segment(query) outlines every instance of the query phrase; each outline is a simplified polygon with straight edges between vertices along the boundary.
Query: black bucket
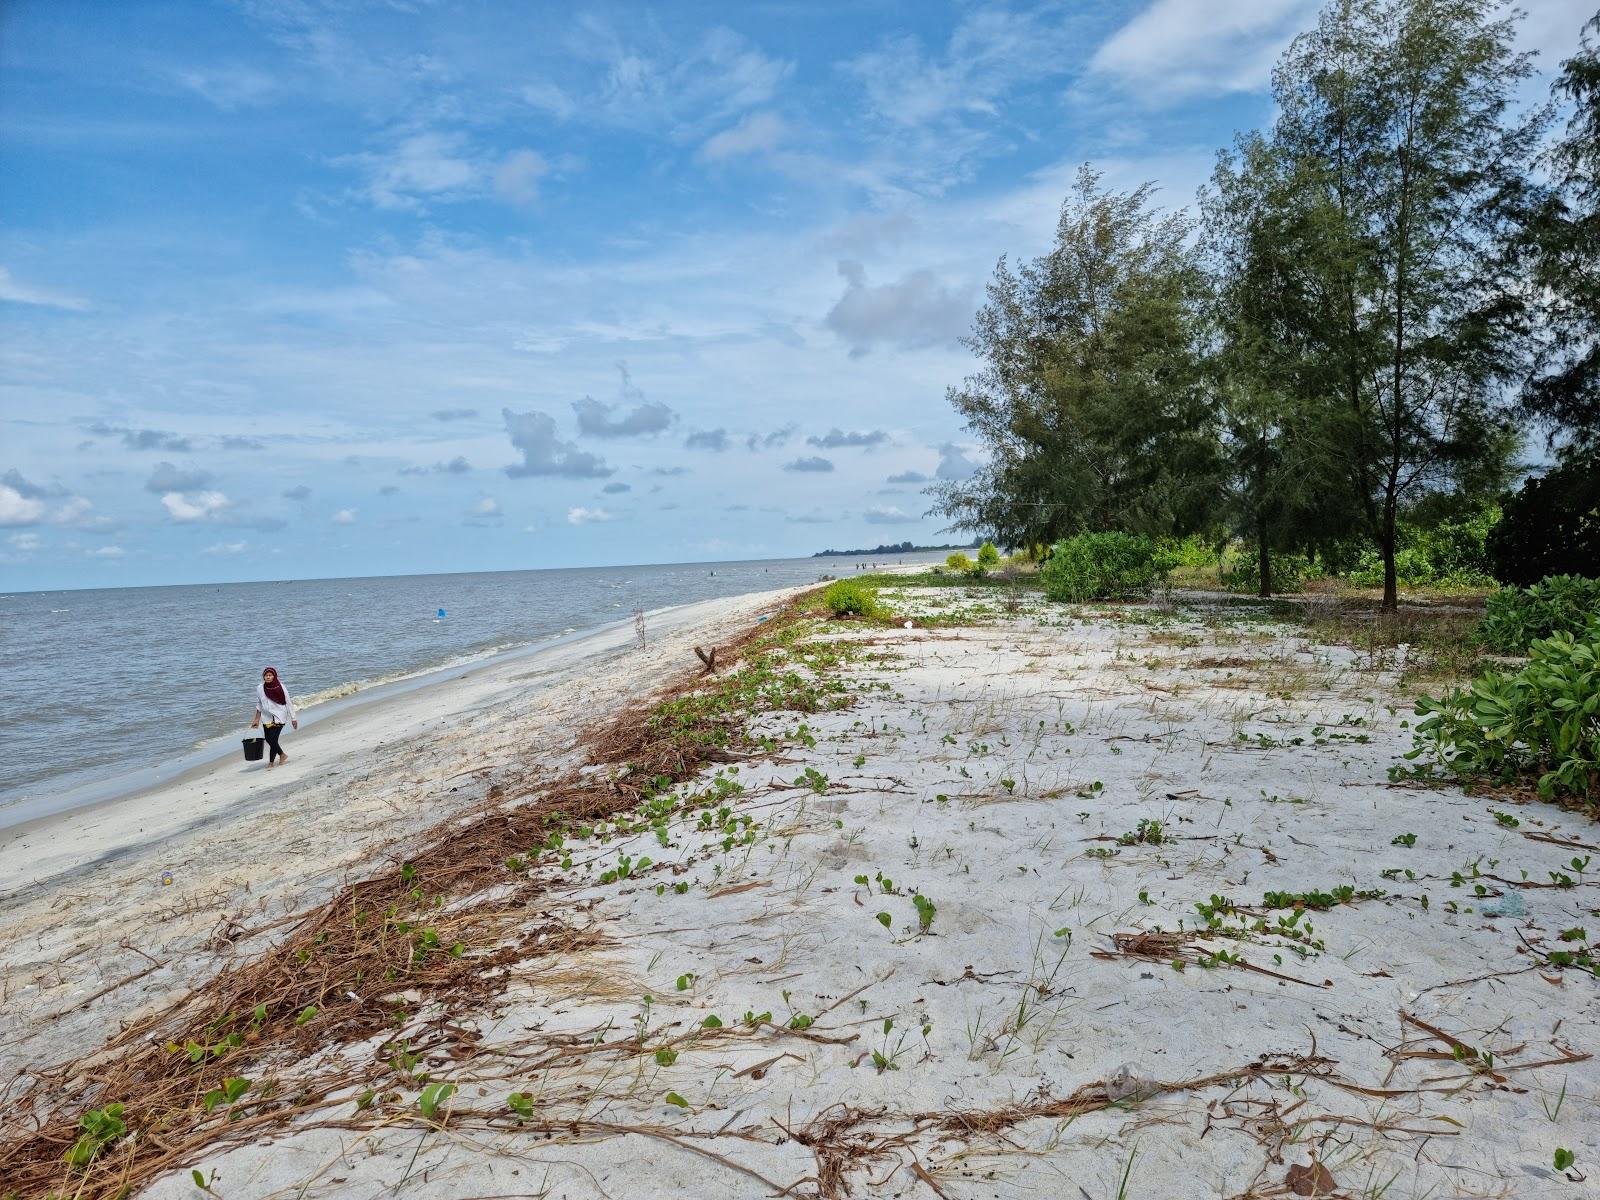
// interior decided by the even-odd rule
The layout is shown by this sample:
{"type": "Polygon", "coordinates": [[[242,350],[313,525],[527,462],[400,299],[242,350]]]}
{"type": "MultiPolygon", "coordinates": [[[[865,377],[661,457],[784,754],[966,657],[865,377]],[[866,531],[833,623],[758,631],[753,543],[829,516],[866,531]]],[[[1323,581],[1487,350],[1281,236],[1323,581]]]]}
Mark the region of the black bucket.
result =
{"type": "Polygon", "coordinates": [[[260,761],[264,755],[264,737],[247,737],[242,740],[244,757],[246,761],[260,761]]]}

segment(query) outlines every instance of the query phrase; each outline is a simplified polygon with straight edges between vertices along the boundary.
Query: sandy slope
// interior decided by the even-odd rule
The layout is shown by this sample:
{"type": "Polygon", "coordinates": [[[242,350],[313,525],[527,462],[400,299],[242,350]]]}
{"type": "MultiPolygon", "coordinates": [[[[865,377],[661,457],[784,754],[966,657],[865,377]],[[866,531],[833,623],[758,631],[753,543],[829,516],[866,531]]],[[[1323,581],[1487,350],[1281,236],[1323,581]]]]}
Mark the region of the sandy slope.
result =
{"type": "MultiPolygon", "coordinates": [[[[1600,980],[1536,967],[1522,943],[1549,948],[1560,929],[1600,925],[1600,855],[1583,875],[1566,864],[1590,851],[1537,838],[1600,844],[1600,828],[1542,804],[1508,808],[1454,791],[1389,785],[1385,771],[1410,741],[1391,665],[1304,641],[1294,631],[1212,612],[1090,611],[1037,606],[946,630],[839,628],[829,636],[875,643],[850,668],[852,707],[813,718],[785,761],[745,764],[730,817],[751,817],[752,843],[676,824],[665,849],[651,836],[584,847],[554,880],[547,908],[604,935],[597,948],[516,971],[493,1013],[424,1014],[474,1047],[464,1059],[445,1046],[414,1068],[457,1086],[447,1122],[423,1120],[410,1079],[347,1128],[311,1128],[203,1160],[223,1197],[525,1196],[630,1198],[692,1196],[1117,1197],[1197,1198],[1290,1195],[1291,1171],[1319,1161],[1345,1197],[1596,1195],[1550,1170],[1557,1145],[1600,1179],[1600,980]],[[1268,892],[1330,892],[1342,885],[1385,894],[1302,914],[1269,906],[1268,892]],[[573,1123],[557,1135],[519,1133],[505,1103],[511,1090],[532,1092],[539,1117],[573,1123]],[[642,879],[599,883],[622,854],[656,860],[642,879]],[[1228,898],[1211,933],[1206,933],[1195,904],[1228,898]],[[639,1031],[671,1061],[620,1049],[639,1031]],[[1494,1056],[1460,1062],[1445,1037],[1494,1056]],[[914,895],[936,904],[931,926],[920,930],[914,895]]],[[[322,815],[337,795],[348,808],[319,829],[297,815],[278,826],[316,878],[282,882],[282,857],[259,855],[262,817],[182,842],[177,895],[147,892],[158,851],[56,880],[29,904],[21,1031],[140,960],[106,948],[109,928],[137,930],[140,949],[203,967],[201,944],[221,913],[273,896],[255,921],[324,890],[369,849],[328,843],[351,819],[367,843],[439,815],[441,780],[518,761],[536,720],[556,748],[580,698],[591,712],[600,699],[566,684],[513,700],[503,692],[388,770],[367,759],[356,777],[323,782],[300,813],[322,815]],[[211,902],[189,876],[228,861],[226,894],[211,902]],[[154,905],[210,907],[154,930],[154,905]],[[121,902],[144,915],[110,922],[101,906],[121,902]],[[77,945],[57,985],[46,966],[77,945]]],[[[195,1196],[186,1171],[153,1186],[154,1197],[195,1196]]],[[[128,1006],[132,986],[90,1009],[100,1021],[128,1006]]],[[[769,718],[770,732],[797,734],[795,716],[769,718]]]]}
{"type": "Polygon", "coordinates": [[[0,834],[0,1080],[26,1065],[44,1066],[81,1052],[104,1035],[108,1021],[126,1018],[260,944],[229,940],[321,901],[350,876],[386,854],[401,854],[408,839],[482,800],[489,788],[562,763],[576,733],[594,714],[651,692],[664,676],[693,663],[692,646],[749,624],[793,593],[783,590],[688,605],[647,615],[647,647],[638,649],[631,624],[540,651],[442,674],[425,687],[319,721],[315,710],[283,741],[292,761],[272,771],[231,757],[158,789],[0,834]],[[138,975],[100,1000],[101,990],[138,975]]]}

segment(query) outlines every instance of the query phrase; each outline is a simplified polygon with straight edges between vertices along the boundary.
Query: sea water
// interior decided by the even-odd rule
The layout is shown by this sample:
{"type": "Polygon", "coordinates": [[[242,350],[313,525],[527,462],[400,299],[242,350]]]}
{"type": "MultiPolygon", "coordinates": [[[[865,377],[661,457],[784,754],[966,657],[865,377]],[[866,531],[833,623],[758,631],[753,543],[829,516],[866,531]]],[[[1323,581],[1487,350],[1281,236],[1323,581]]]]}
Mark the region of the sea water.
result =
{"type": "MultiPolygon", "coordinates": [[[[219,739],[245,736],[263,666],[276,666],[295,701],[314,715],[318,705],[390,681],[630,619],[636,611],[816,582],[822,574],[856,574],[855,560],[825,558],[13,593],[0,595],[0,828],[38,810],[39,799],[173,761],[219,739]]],[[[943,555],[921,554],[879,559],[879,566],[940,561],[943,555]]]]}

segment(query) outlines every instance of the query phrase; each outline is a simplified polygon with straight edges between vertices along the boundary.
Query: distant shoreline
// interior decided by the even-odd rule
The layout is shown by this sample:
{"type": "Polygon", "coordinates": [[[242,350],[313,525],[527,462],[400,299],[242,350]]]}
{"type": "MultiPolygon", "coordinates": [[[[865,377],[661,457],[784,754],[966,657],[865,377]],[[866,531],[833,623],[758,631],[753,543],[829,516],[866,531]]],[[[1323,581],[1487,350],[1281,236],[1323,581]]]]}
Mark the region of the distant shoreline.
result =
{"type": "Polygon", "coordinates": [[[974,549],[982,545],[982,539],[975,539],[968,543],[931,546],[918,546],[907,543],[880,546],[871,549],[825,550],[813,553],[811,558],[832,557],[860,557],[883,556],[911,553],[925,553],[974,549]]]}

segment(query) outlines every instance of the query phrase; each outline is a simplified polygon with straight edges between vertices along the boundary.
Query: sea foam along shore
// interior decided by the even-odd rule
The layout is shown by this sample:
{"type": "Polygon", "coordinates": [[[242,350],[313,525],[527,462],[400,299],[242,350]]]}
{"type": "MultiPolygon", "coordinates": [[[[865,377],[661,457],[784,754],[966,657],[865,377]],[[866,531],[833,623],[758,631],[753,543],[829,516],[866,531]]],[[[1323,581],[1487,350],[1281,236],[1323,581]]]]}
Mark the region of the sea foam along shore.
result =
{"type": "Polygon", "coordinates": [[[126,1016],[176,993],[217,968],[213,935],[230,924],[253,927],[320,902],[351,873],[485,796],[496,772],[561,761],[577,731],[596,716],[649,693],[663,676],[694,662],[693,647],[778,609],[796,590],[782,588],[646,613],[646,646],[639,648],[632,622],[430,677],[315,721],[284,740],[292,762],[272,771],[233,755],[197,766],[158,786],[0,831],[0,1082],[24,1065],[44,1068],[105,1027],[106,1011],[126,1016]],[[136,975],[138,979],[93,1004],[85,1001],[107,986],[136,975]]]}
{"type": "MultiPolygon", "coordinates": [[[[662,843],[655,824],[568,844],[569,869],[547,859],[527,870],[547,883],[520,919],[540,937],[565,927],[570,949],[484,957],[489,1004],[413,1001],[391,1037],[308,1047],[286,1074],[335,1082],[331,1106],[282,1133],[206,1152],[192,1161],[225,1197],[376,1197],[419,1186],[433,1194],[598,1197],[900,1196],[939,1199],[1077,1194],[1202,1200],[1324,1193],[1373,1196],[1583,1194],[1550,1167],[1555,1147],[1597,1160],[1600,1018],[1592,976],[1551,961],[1557,938],[1597,905],[1596,880],[1567,862],[1596,848],[1592,824],[1548,806],[1468,797],[1452,786],[1391,786],[1385,771],[1410,741],[1392,661],[1310,641],[1300,629],[1223,611],[1025,604],[1015,613],[979,610],[984,596],[921,592],[886,596],[916,627],[827,624],[806,631],[844,706],[754,718],[750,758],[687,781],[662,843]],[[743,789],[718,795],[716,773],[743,789]]],[[[194,1193],[188,1170],[170,1170],[145,1191],[164,1200],[194,1193]]]]}

